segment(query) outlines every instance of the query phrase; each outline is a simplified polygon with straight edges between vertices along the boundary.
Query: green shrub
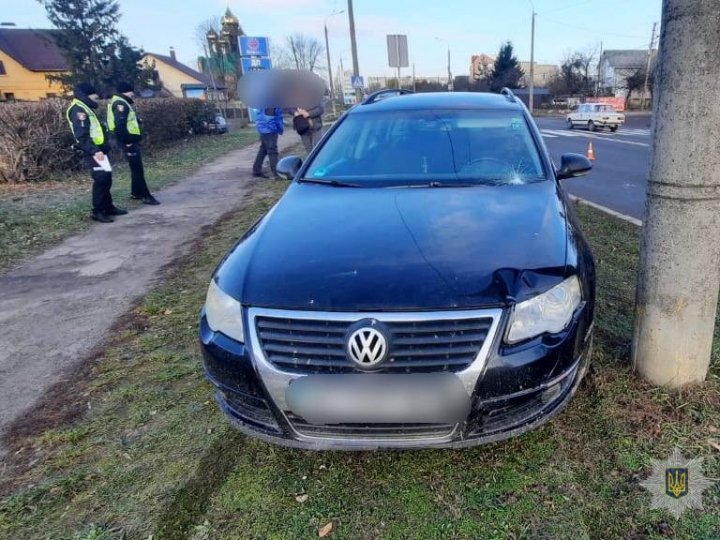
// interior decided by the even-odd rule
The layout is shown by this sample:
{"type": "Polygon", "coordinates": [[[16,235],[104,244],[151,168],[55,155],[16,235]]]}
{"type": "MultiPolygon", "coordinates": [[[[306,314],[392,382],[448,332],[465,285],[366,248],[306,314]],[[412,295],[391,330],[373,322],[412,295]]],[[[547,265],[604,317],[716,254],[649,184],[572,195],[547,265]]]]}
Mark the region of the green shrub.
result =
{"type": "MultiPolygon", "coordinates": [[[[39,102],[0,104],[0,182],[11,182],[42,181],[61,172],[78,168],[81,156],[73,148],[74,141],[65,116],[68,100],[54,99],[39,102]]],[[[204,124],[213,118],[213,105],[199,99],[156,98],[147,100],[136,99],[136,108],[142,123],[144,147],[149,150],[169,145],[176,141],[205,132],[204,124]]],[[[102,102],[98,110],[100,119],[104,122],[107,102],[102,102]]]]}

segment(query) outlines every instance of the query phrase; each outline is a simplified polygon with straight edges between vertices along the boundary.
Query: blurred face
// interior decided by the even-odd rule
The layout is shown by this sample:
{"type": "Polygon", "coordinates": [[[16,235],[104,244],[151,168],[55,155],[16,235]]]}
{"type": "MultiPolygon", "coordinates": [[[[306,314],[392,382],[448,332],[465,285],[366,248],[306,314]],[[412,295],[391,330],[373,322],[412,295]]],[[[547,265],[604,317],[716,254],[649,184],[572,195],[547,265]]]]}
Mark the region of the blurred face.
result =
{"type": "Polygon", "coordinates": [[[124,95],[128,97],[133,98],[135,97],[135,95],[134,91],[128,91],[130,92],[125,92],[124,95]]]}
{"type": "Polygon", "coordinates": [[[96,101],[99,99],[99,95],[97,93],[93,93],[88,95],[88,98],[94,101],[96,101]]]}

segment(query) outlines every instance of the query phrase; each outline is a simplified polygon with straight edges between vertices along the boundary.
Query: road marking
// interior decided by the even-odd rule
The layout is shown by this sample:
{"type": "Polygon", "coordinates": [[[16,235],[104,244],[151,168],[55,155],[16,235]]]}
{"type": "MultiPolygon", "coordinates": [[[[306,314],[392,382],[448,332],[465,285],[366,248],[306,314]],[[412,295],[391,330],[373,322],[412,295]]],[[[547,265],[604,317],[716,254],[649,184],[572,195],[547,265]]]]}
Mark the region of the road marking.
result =
{"type": "Polygon", "coordinates": [[[622,134],[640,136],[650,136],[650,129],[638,129],[622,128],[617,131],[617,133],[622,134]]]}
{"type": "Polygon", "coordinates": [[[642,221],[631,216],[620,213],[604,206],[568,193],[570,200],[593,208],[608,214],[619,219],[640,227],[642,226],[642,221]]]}
{"type": "Polygon", "coordinates": [[[542,135],[550,138],[561,137],[583,137],[598,140],[614,142],[645,147],[649,147],[649,143],[646,143],[617,138],[613,135],[607,134],[599,134],[565,131],[559,130],[541,129],[542,135]]]}

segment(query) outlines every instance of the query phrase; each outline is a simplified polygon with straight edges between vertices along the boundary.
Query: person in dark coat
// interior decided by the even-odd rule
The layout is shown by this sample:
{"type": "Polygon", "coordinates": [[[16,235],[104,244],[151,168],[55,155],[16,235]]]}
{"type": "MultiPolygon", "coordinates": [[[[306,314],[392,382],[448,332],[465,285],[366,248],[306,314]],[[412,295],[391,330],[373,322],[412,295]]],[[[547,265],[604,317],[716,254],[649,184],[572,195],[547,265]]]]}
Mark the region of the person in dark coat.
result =
{"type": "Polygon", "coordinates": [[[131,172],[131,198],[139,200],[148,205],[159,205],[159,201],[152,195],[147,185],[145,177],[141,151],[142,130],[140,120],[136,112],[133,99],[134,93],[132,85],[126,82],[119,82],[116,86],[116,92],[108,105],[107,117],[109,130],[113,132],[119,146],[125,155],[131,172]]]}
{"type": "Polygon", "coordinates": [[[318,104],[318,105],[309,109],[298,108],[294,114],[294,116],[301,116],[308,120],[309,124],[308,129],[298,133],[300,136],[306,151],[309,154],[320,139],[322,132],[322,116],[324,113],[324,108],[322,104],[318,104]]]}
{"type": "Polygon", "coordinates": [[[283,115],[282,109],[278,108],[269,108],[265,109],[255,109],[255,116],[256,128],[260,136],[260,146],[253,167],[253,176],[256,177],[268,178],[262,171],[262,168],[265,157],[268,157],[272,177],[278,180],[277,166],[279,156],[278,145],[278,137],[283,134],[284,130],[283,115]]]}
{"type": "Polygon", "coordinates": [[[80,83],[74,87],[74,98],[66,112],[66,118],[76,141],[76,147],[84,154],[84,163],[91,175],[93,181],[92,194],[92,219],[99,222],[106,223],[114,222],[112,216],[125,215],[127,211],[114,205],[111,194],[112,175],[107,154],[110,148],[106,131],[96,114],[98,94],[95,88],[89,83],[80,83]]]}

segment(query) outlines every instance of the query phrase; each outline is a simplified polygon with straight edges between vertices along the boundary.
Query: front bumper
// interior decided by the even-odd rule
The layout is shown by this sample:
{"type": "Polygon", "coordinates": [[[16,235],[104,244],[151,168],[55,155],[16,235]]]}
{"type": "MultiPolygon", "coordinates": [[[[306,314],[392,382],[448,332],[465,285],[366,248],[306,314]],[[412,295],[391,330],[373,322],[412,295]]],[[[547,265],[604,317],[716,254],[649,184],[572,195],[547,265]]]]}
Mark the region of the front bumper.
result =
{"type": "Polygon", "coordinates": [[[472,391],[472,408],[466,419],[458,424],[353,424],[326,426],[312,425],[295,416],[273,398],[258,370],[258,361],[250,347],[211,331],[205,319],[201,316],[200,333],[206,375],[216,388],[216,398],[221,408],[232,424],[243,433],[272,443],[305,449],[368,450],[383,448],[459,448],[497,441],[521,434],[548,421],[561,411],[575,393],[588,367],[590,355],[592,330],[592,310],[586,303],[578,311],[571,325],[560,334],[540,337],[514,347],[503,344],[502,337],[506,322],[505,315],[498,320],[499,327],[491,343],[482,370],[472,391]]]}

